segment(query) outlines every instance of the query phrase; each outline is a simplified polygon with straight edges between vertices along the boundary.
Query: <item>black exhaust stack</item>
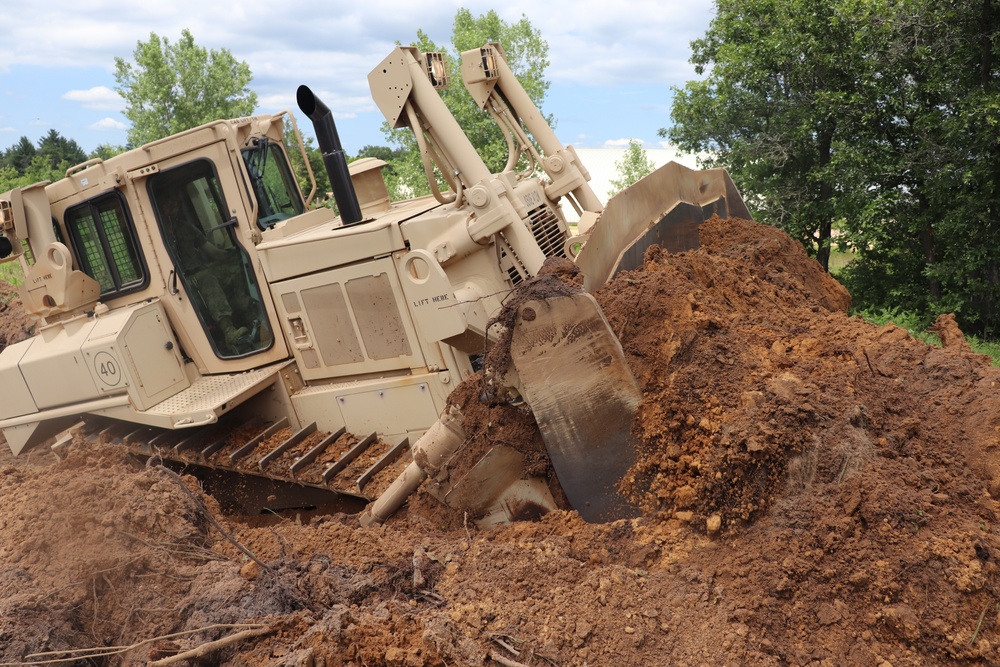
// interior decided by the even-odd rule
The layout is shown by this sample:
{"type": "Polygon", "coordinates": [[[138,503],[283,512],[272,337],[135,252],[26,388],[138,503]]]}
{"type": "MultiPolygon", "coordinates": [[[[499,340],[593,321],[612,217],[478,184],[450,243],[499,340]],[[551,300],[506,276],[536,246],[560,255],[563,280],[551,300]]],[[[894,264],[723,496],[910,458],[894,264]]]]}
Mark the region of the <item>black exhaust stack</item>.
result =
{"type": "Polygon", "coordinates": [[[355,190],[351,180],[345,154],[330,110],[305,84],[297,88],[297,103],[302,112],[312,121],[320,149],[343,225],[351,225],[362,221],[362,214],[355,190]]]}

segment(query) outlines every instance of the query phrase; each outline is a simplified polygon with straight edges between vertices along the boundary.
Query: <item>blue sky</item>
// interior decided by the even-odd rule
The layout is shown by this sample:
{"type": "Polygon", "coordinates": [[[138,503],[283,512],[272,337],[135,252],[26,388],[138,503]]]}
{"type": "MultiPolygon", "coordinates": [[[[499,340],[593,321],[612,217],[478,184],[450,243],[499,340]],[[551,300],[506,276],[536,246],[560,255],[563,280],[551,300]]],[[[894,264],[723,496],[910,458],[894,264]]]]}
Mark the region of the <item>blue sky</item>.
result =
{"type": "Polygon", "coordinates": [[[260,113],[295,108],[294,93],[298,84],[308,84],[334,112],[345,149],[352,154],[366,144],[386,144],[379,129],[383,118],[370,99],[366,75],[398,42],[409,43],[421,28],[437,43],[448,44],[455,10],[465,6],[477,16],[493,8],[508,23],[526,16],[549,44],[549,92],[542,111],[556,116],[556,133],[563,142],[582,147],[620,146],[635,138],[649,147],[660,147],[657,130],[669,123],[670,88],[696,77],[689,62],[691,41],[703,35],[713,15],[713,0],[555,0],[494,3],[473,1],[428,3],[381,1],[359,2],[291,0],[279,3],[173,0],[169,3],[136,0],[126,4],[104,0],[48,0],[43,3],[2,3],[0,17],[5,36],[0,41],[0,150],[27,136],[34,144],[51,129],[78,142],[88,153],[101,143],[124,144],[127,128],[113,75],[115,55],[130,59],[137,42],[154,32],[175,42],[186,27],[201,47],[229,49],[236,58],[247,61],[255,77],[251,87],[258,93],[260,113]]]}

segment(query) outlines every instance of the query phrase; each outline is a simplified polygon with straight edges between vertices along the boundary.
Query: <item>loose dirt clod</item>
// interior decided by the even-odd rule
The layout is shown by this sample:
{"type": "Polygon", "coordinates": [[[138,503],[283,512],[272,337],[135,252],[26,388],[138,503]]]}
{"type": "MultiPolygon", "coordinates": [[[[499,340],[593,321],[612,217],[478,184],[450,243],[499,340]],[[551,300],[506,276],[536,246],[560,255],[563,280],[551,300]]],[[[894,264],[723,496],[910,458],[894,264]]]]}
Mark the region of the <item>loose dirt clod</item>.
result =
{"type": "MultiPolygon", "coordinates": [[[[128,646],[149,638],[218,624],[261,623],[272,632],[219,647],[211,664],[235,665],[521,665],[891,665],[1000,664],[997,500],[1000,496],[1000,371],[958,343],[947,321],[936,327],[946,347],[927,346],[891,324],[878,328],[846,314],[850,296],[781,231],[746,221],[713,219],[702,226],[700,250],[674,255],[651,250],[640,270],[620,275],[596,295],[645,394],[633,431],[640,455],[621,487],[645,509],[642,519],[589,526],[568,510],[486,532],[420,493],[382,527],[362,529],[350,515],[320,517],[307,524],[223,517],[190,477],[182,481],[237,541],[269,567],[241,577],[246,557],[212,528],[196,502],[164,471],[136,466],[114,447],[75,443],[65,462],[40,453],[14,460],[0,448],[0,662],[18,662],[37,652],[105,645],[128,646]]],[[[482,407],[465,427],[478,441],[531,441],[531,421],[513,407],[479,405],[480,385],[459,387],[457,398],[482,407]]],[[[174,655],[226,637],[220,632],[174,640],[174,655]]],[[[140,665],[152,658],[148,647],[107,658],[107,665],[140,665]]]]}

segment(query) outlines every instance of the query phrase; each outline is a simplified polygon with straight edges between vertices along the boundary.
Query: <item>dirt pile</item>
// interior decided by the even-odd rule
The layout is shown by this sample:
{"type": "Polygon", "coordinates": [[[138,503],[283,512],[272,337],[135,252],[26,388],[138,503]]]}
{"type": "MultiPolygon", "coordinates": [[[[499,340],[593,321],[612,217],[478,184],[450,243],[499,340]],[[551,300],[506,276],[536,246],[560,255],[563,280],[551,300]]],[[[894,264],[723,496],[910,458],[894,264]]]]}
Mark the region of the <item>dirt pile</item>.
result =
{"type": "Polygon", "coordinates": [[[7,346],[28,338],[34,333],[34,324],[28,317],[18,297],[16,288],[0,281],[0,350],[7,346]]]}
{"type": "MultiPolygon", "coordinates": [[[[135,664],[245,631],[202,664],[312,667],[342,665],[873,665],[1000,664],[1000,537],[997,525],[1000,372],[959,344],[930,348],[893,325],[877,328],[844,314],[850,299],[787,235],[749,222],[713,220],[702,226],[702,249],[676,256],[651,251],[642,269],[620,276],[597,295],[645,393],[635,429],[640,458],[623,486],[646,511],[642,519],[589,526],[571,512],[554,512],[540,519],[481,532],[422,493],[384,526],[362,530],[350,516],[321,517],[312,521],[225,519],[189,479],[129,464],[117,449],[79,444],[65,463],[0,459],[0,663],[22,661],[33,651],[133,645],[165,634],[223,624],[254,623],[253,629],[223,627],[134,647],[98,664],[135,664]]],[[[477,416],[492,426],[471,432],[508,442],[530,440],[523,415],[484,406],[477,416]]]]}

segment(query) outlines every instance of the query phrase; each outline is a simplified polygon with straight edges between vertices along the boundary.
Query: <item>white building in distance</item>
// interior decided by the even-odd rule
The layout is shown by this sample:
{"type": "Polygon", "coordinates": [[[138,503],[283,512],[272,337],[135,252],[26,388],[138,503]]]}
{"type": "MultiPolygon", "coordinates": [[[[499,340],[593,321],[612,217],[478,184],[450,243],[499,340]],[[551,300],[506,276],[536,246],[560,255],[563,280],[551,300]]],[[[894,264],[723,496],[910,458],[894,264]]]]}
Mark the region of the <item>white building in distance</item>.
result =
{"type": "MultiPolygon", "coordinates": [[[[611,181],[619,178],[618,167],[626,152],[627,147],[616,148],[573,148],[590,174],[590,185],[596,195],[601,201],[606,203],[612,188],[611,181]]],[[[697,169],[696,156],[689,154],[680,154],[673,148],[644,149],[647,156],[658,168],[669,162],[674,161],[693,169],[697,169]]],[[[569,205],[563,205],[563,211],[568,221],[575,222],[579,217],[569,205]]]]}

